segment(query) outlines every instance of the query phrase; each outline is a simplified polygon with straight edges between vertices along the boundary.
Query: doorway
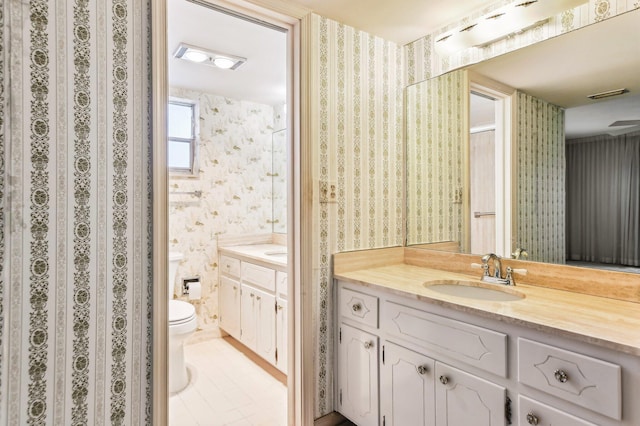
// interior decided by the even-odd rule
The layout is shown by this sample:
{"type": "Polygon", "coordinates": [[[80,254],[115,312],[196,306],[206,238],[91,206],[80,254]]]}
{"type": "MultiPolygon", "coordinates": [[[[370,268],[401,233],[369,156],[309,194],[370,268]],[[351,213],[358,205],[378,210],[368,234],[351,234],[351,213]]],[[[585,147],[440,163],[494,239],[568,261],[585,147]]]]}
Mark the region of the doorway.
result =
{"type": "Polygon", "coordinates": [[[468,153],[469,163],[469,207],[468,211],[469,235],[468,245],[471,253],[494,253],[504,257],[510,257],[512,242],[512,139],[512,96],[516,93],[513,89],[477,75],[471,75],[469,101],[470,109],[470,133],[468,153]]]}
{"type": "MultiPolygon", "coordinates": [[[[283,116],[280,112],[286,108],[288,112],[283,120],[284,130],[273,123],[260,134],[267,132],[270,144],[285,133],[286,164],[283,168],[291,179],[284,185],[289,206],[276,208],[270,206],[269,211],[287,211],[284,221],[288,228],[292,223],[293,212],[299,216],[294,188],[299,184],[299,174],[293,172],[299,149],[299,135],[297,128],[299,105],[299,76],[293,74],[299,61],[300,18],[294,18],[249,4],[241,5],[238,1],[231,4],[220,2],[213,3],[197,0],[181,1],[169,0],[164,5],[152,7],[152,20],[156,24],[165,22],[164,16],[170,27],[172,17],[183,17],[182,13],[171,12],[172,2],[213,10],[218,13],[284,34],[284,59],[282,65],[286,70],[287,76],[279,89],[283,89],[285,101],[279,105],[254,99],[249,102],[268,106],[275,111],[273,115],[283,116]]],[[[177,185],[167,170],[166,146],[160,148],[157,141],[167,140],[163,135],[165,119],[161,111],[166,110],[167,102],[172,94],[170,85],[166,84],[171,76],[164,77],[162,73],[167,71],[167,65],[177,50],[161,32],[157,30],[153,39],[154,58],[163,57],[153,63],[154,83],[154,132],[156,139],[154,150],[154,232],[154,259],[165,258],[170,245],[173,241],[170,236],[170,210],[173,203],[176,209],[185,209],[185,205],[201,203],[205,196],[206,188],[187,188],[194,185],[207,166],[222,164],[220,156],[213,158],[202,152],[203,144],[198,145],[191,154],[195,159],[190,170],[183,176],[179,177],[181,185],[177,185]]],[[[154,419],[161,424],[166,423],[168,393],[166,387],[166,351],[168,338],[166,328],[162,326],[167,323],[167,291],[155,291],[154,296],[154,419]]],[[[289,303],[293,305],[288,328],[292,329],[293,322],[297,315],[296,299],[298,292],[296,274],[299,263],[297,229],[293,229],[283,238],[294,261],[287,268],[291,298],[289,303]]],[[[301,394],[296,383],[299,367],[291,368],[287,380],[289,391],[284,399],[284,423],[294,423],[304,414],[300,408],[301,394]]],[[[198,105],[197,120],[202,124],[203,109],[224,116],[223,106],[231,102],[233,94],[225,93],[219,95],[223,100],[218,104],[210,99],[202,100],[196,99],[198,105]]],[[[167,288],[166,270],[159,265],[154,267],[154,285],[156,289],[167,288]]],[[[238,41],[238,36],[230,36],[230,27],[214,26],[225,31],[225,36],[213,36],[212,25],[203,32],[212,40],[224,41],[229,40],[238,41]]],[[[243,148],[238,143],[226,143],[222,148],[233,152],[243,148]]],[[[296,336],[292,334],[289,338],[288,352],[292,353],[297,344],[296,336]]],[[[190,93],[182,88],[176,98],[183,102],[190,93]]],[[[215,48],[234,57],[239,56],[237,52],[215,48]]],[[[227,121],[246,123],[240,118],[234,116],[227,121]]],[[[250,112],[257,115],[260,108],[249,107],[250,112]]],[[[260,46],[264,39],[254,40],[253,44],[260,46]]],[[[197,227],[206,225],[203,220],[198,220],[197,227]]],[[[273,221],[282,228],[283,220],[273,221]]],[[[290,356],[289,365],[293,366],[294,357],[290,356]]],[[[169,29],[164,24],[153,27],[169,29]]],[[[205,262],[205,267],[211,267],[213,262],[205,262]]],[[[192,41],[183,43],[190,46],[196,45],[192,41]]],[[[256,159],[255,155],[248,160],[251,164],[256,159]]],[[[236,173],[247,179],[247,173],[236,173]]],[[[234,84],[224,84],[226,90],[234,84]]],[[[246,57],[244,62],[251,61],[251,57],[246,57]]],[[[248,85],[239,85],[245,90],[248,85]]],[[[175,287],[180,290],[178,280],[175,287]]],[[[188,25],[193,25],[193,19],[188,25]]],[[[259,70],[264,73],[264,67],[259,70]]],[[[184,159],[190,156],[180,156],[184,159]]]]}

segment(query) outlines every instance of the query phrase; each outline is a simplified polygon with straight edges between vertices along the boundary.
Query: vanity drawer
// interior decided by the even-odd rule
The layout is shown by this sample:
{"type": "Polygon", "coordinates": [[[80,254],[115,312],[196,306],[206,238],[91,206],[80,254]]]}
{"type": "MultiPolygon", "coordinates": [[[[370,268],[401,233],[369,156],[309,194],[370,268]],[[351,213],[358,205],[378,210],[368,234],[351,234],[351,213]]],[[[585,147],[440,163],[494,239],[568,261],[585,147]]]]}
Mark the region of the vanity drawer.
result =
{"type": "Polygon", "coordinates": [[[275,292],[276,287],[275,270],[250,263],[242,262],[241,268],[242,272],[242,282],[258,286],[270,291],[275,292]]]}
{"type": "Polygon", "coordinates": [[[518,380],[522,383],[573,403],[618,420],[621,420],[621,367],[617,365],[577,353],[525,339],[518,338],[518,380]]]}
{"type": "Polygon", "coordinates": [[[526,425],[551,426],[561,425],[564,426],[596,426],[595,424],[571,415],[559,410],[544,404],[521,395],[518,396],[518,422],[515,424],[526,425]]]}
{"type": "Polygon", "coordinates": [[[487,329],[436,315],[389,301],[384,301],[381,311],[381,328],[394,336],[412,343],[429,350],[493,373],[506,378],[507,370],[507,335],[487,329]]]}
{"type": "Polygon", "coordinates": [[[340,293],[340,306],[339,311],[341,316],[369,326],[374,328],[378,328],[378,298],[374,296],[368,295],[345,288],[341,288],[340,293]]]}
{"type": "Polygon", "coordinates": [[[241,261],[238,259],[223,255],[220,255],[220,271],[224,274],[233,277],[239,278],[240,276],[241,266],[240,268],[241,261]]]}

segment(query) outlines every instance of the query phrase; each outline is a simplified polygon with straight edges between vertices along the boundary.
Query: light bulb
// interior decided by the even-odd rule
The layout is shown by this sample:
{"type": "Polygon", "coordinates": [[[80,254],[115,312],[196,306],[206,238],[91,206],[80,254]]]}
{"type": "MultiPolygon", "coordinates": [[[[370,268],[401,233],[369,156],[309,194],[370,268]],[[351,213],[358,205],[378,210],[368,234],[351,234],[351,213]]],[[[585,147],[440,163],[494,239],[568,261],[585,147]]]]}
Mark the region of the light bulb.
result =
{"type": "Polygon", "coordinates": [[[214,65],[220,68],[224,69],[228,69],[232,67],[235,63],[235,61],[225,57],[216,57],[213,61],[214,65]]]}
{"type": "Polygon", "coordinates": [[[208,59],[208,55],[200,51],[188,49],[184,54],[183,57],[188,60],[199,63],[206,61],[208,59]]]}

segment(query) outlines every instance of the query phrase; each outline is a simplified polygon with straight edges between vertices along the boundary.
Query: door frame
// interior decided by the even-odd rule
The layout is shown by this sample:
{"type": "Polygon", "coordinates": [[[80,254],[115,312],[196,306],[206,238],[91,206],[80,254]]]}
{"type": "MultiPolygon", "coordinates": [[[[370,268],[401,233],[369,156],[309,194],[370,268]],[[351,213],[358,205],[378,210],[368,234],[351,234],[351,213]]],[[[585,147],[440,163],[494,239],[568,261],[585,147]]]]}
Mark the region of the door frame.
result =
{"type": "MultiPolygon", "coordinates": [[[[514,144],[516,140],[514,121],[515,119],[516,93],[515,89],[475,73],[469,72],[469,97],[471,91],[483,94],[495,99],[496,117],[495,130],[496,202],[496,254],[510,259],[513,242],[513,213],[515,198],[514,172],[515,168],[514,163],[516,148],[514,144]]],[[[464,214],[468,217],[472,213],[468,211],[464,214]]]]}
{"type": "MultiPolygon", "coordinates": [[[[308,122],[310,114],[309,87],[311,32],[310,10],[276,0],[254,0],[250,3],[244,0],[198,0],[288,29],[288,106],[288,174],[292,177],[288,182],[288,211],[287,238],[289,250],[288,274],[289,334],[287,387],[288,425],[313,424],[315,401],[313,355],[312,301],[310,288],[312,273],[311,255],[312,250],[310,238],[302,239],[301,235],[310,235],[312,206],[310,197],[303,196],[311,181],[311,155],[309,126],[303,124],[308,122]]],[[[168,183],[166,133],[168,90],[167,3],[163,0],[151,2],[151,68],[152,189],[153,195],[152,216],[153,234],[152,238],[153,280],[152,305],[152,423],[158,425],[168,425],[168,295],[166,291],[168,248],[168,183]]]]}

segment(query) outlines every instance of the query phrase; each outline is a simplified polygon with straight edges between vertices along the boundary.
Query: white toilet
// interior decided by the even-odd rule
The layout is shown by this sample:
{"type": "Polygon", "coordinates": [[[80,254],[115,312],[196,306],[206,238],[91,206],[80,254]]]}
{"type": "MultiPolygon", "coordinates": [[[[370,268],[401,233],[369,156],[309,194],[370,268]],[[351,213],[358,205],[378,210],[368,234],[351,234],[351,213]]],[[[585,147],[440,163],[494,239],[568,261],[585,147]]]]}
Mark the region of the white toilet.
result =
{"type": "Polygon", "coordinates": [[[189,379],[184,358],[184,341],[197,329],[197,319],[194,305],[187,302],[177,300],[173,300],[175,282],[179,263],[184,257],[182,253],[176,252],[169,252],[169,273],[168,277],[169,303],[168,309],[169,323],[169,389],[170,393],[176,393],[182,390],[187,386],[189,379]]]}

